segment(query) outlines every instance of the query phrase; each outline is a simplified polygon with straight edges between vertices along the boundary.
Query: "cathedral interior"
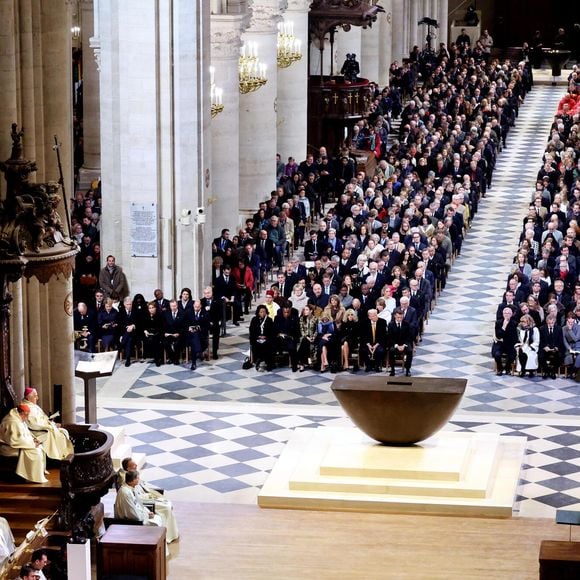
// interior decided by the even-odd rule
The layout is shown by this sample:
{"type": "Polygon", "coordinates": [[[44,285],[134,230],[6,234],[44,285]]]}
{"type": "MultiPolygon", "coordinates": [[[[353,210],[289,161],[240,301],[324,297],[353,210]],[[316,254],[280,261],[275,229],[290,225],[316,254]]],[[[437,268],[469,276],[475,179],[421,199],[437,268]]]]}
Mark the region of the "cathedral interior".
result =
{"type": "MultiPolygon", "coordinates": [[[[346,54],[357,54],[361,78],[388,87],[390,63],[406,61],[414,46],[424,48],[428,27],[417,23],[424,18],[437,20],[434,43],[452,43],[461,30],[468,3],[449,0],[390,0],[342,2],[307,0],[0,0],[0,92],[0,157],[2,161],[0,262],[2,271],[0,393],[4,411],[23,398],[25,386],[37,386],[43,409],[60,409],[64,424],[84,424],[88,399],[76,369],[74,312],[80,299],[75,287],[75,257],[82,243],[70,226],[78,193],[99,188],[98,225],[101,269],[112,254],[125,273],[131,297],[139,293],[150,301],[158,288],[170,299],[188,287],[195,299],[216,280],[211,244],[225,228],[237,233],[277,186],[275,155],[300,161],[326,147],[333,158],[364,113],[313,116],[314,107],[327,112],[338,89],[345,107],[368,102],[351,86],[336,88],[346,54]],[[313,15],[362,7],[372,15],[357,13],[357,24],[315,29],[313,15]],[[18,228],[5,217],[24,199],[42,200],[41,227],[29,212],[18,228]],[[251,71],[243,71],[240,55],[248,55],[251,71]]],[[[96,423],[113,436],[116,453],[138,457],[143,479],[164,489],[173,506],[182,535],[170,545],[166,576],[265,578],[536,578],[540,541],[579,539],[578,529],[555,524],[556,511],[580,509],[580,388],[571,373],[563,372],[553,379],[498,376],[490,353],[494,326],[556,110],[566,90],[578,40],[578,8],[571,7],[566,21],[544,2],[477,3],[477,37],[486,27],[495,39],[493,56],[509,59],[540,28],[548,47],[559,26],[566,26],[572,55],[557,82],[552,80],[549,62],[543,61],[497,160],[492,181],[437,297],[413,356],[413,377],[467,379],[467,390],[444,432],[525,440],[525,452],[509,517],[471,517],[462,512],[443,516],[436,510],[317,509],[316,503],[282,510],[260,508],[258,496],[296,430],[348,429],[354,426],[330,389],[334,376],[309,369],[298,375],[285,366],[266,372],[241,367],[249,352],[249,315],[240,325],[224,324],[217,360],[158,365],[138,359],[129,367],[118,361],[111,375],[96,379],[96,423]]],[[[253,297],[250,313],[265,299],[264,287],[253,297]]],[[[112,510],[113,491],[103,497],[105,515],[112,510]]],[[[306,262],[300,247],[295,255],[306,262]]]]}

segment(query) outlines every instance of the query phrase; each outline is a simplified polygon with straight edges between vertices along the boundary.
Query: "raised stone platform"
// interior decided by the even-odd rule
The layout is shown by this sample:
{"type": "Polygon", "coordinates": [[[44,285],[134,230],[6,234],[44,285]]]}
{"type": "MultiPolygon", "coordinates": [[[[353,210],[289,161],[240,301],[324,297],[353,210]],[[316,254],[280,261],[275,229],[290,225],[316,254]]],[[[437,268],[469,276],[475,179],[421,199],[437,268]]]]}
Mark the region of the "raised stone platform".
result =
{"type": "Polygon", "coordinates": [[[296,429],[258,496],[258,504],[263,507],[402,513],[421,513],[494,517],[511,517],[527,439],[520,437],[501,437],[496,434],[453,432],[442,432],[419,444],[408,447],[392,447],[378,444],[355,428],[321,428],[315,429],[296,429]]]}

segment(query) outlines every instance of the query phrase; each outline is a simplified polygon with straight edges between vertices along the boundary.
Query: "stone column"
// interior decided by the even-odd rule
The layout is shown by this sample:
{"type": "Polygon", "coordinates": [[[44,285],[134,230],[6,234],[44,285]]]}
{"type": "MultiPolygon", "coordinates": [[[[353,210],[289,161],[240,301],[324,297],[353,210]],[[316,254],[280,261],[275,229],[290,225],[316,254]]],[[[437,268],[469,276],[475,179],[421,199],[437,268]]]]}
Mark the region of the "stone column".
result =
{"type": "MultiPolygon", "coordinates": [[[[18,39],[15,33],[17,15],[14,2],[0,2],[0,20],[3,24],[0,28],[0,101],[2,105],[0,109],[0,159],[8,158],[11,148],[10,128],[12,123],[19,120],[18,98],[19,94],[17,76],[17,51],[18,39]]],[[[4,197],[6,190],[6,182],[0,178],[0,198],[4,197]]]]}
{"type": "Polygon", "coordinates": [[[42,32],[41,43],[34,62],[42,61],[42,99],[35,100],[36,118],[43,120],[43,133],[41,139],[37,133],[36,155],[34,158],[38,166],[36,181],[58,181],[59,175],[57,160],[54,148],[54,135],[58,137],[64,180],[65,195],[57,210],[64,222],[67,214],[64,206],[74,193],[72,105],[71,77],[70,73],[72,46],[72,39],[70,31],[72,7],[60,2],[52,2],[50,10],[44,10],[40,12],[42,32]]]}
{"type": "Polygon", "coordinates": [[[241,43],[241,34],[248,24],[249,16],[216,14],[211,16],[211,62],[215,69],[215,85],[223,90],[223,111],[211,120],[212,166],[212,201],[211,239],[217,237],[222,228],[226,227],[235,230],[239,224],[240,166],[240,154],[239,107],[240,103],[239,82],[239,59],[241,43]]]}
{"type": "Polygon", "coordinates": [[[97,64],[92,46],[92,39],[98,38],[98,30],[95,30],[95,17],[93,0],[83,0],[80,5],[81,16],[82,76],[83,98],[83,129],[84,163],[81,169],[81,182],[89,182],[100,177],[100,111],[99,76],[97,64]]]}
{"type": "MultiPolygon", "coordinates": [[[[376,20],[371,27],[366,28],[361,28],[361,52],[360,59],[361,77],[369,79],[371,81],[378,82],[380,74],[381,44],[381,22],[385,17],[385,13],[379,13],[376,20]]],[[[383,6],[383,1],[380,6],[383,6]]]]}
{"type": "Polygon", "coordinates": [[[11,321],[12,323],[10,328],[12,384],[14,390],[18,395],[22,396],[24,391],[26,375],[25,370],[25,351],[24,347],[25,343],[24,328],[22,322],[24,319],[23,307],[22,278],[11,285],[11,291],[13,300],[10,306],[11,321]]]}
{"type": "Polygon", "coordinates": [[[403,57],[405,52],[405,0],[392,0],[392,56],[391,60],[401,63],[403,57]]]}
{"type": "Polygon", "coordinates": [[[211,150],[208,133],[210,125],[209,74],[209,3],[201,0],[174,0],[170,3],[147,0],[101,0],[99,4],[99,21],[101,44],[100,94],[101,98],[101,151],[103,214],[101,235],[103,254],[114,254],[127,275],[132,293],[140,292],[149,297],[157,286],[163,288],[167,295],[173,295],[185,284],[197,295],[209,273],[210,246],[205,231],[207,226],[194,219],[187,224],[181,221],[182,214],[189,211],[194,218],[199,207],[206,213],[211,183],[211,150]],[[157,211],[157,252],[154,257],[134,256],[132,251],[131,214],[132,204],[145,204],[157,211]]]}
{"type": "MultiPolygon", "coordinates": [[[[49,336],[51,337],[50,358],[58,363],[51,366],[50,384],[42,383],[45,388],[50,387],[49,392],[52,400],[52,385],[61,384],[63,388],[62,409],[62,423],[75,423],[76,406],[74,382],[74,329],[72,313],[72,259],[68,267],[63,263],[63,270],[50,278],[45,286],[47,291],[49,336]]],[[[54,408],[52,404],[46,406],[46,394],[43,394],[43,402],[46,408],[54,408]]]]}
{"type": "Polygon", "coordinates": [[[260,201],[268,198],[276,183],[275,158],[277,143],[276,121],[277,75],[277,25],[281,18],[281,9],[285,8],[286,2],[282,0],[254,0],[250,26],[242,37],[243,42],[257,42],[259,61],[267,66],[267,83],[256,91],[240,95],[240,213],[246,215],[255,213],[260,201]]]}
{"type": "Polygon", "coordinates": [[[287,9],[284,15],[284,22],[294,22],[294,36],[301,41],[302,59],[285,68],[277,68],[277,151],[285,161],[291,155],[299,161],[306,158],[307,142],[307,111],[308,89],[308,11],[312,0],[289,0],[287,9]]]}
{"type": "Polygon", "coordinates": [[[374,24],[379,28],[379,70],[378,83],[381,88],[387,86],[389,82],[389,68],[395,58],[393,54],[394,50],[393,46],[394,42],[393,13],[393,0],[382,0],[381,4],[385,10],[385,13],[379,14],[378,22],[374,24]]]}
{"type": "Polygon", "coordinates": [[[421,0],[409,0],[410,4],[409,15],[409,32],[407,52],[405,56],[409,56],[408,55],[415,45],[420,44],[419,37],[419,28],[418,24],[419,16],[419,5],[421,2],[421,0]]]}
{"type": "Polygon", "coordinates": [[[439,41],[448,44],[448,11],[449,9],[448,0],[439,0],[438,9],[439,33],[439,41]]]}

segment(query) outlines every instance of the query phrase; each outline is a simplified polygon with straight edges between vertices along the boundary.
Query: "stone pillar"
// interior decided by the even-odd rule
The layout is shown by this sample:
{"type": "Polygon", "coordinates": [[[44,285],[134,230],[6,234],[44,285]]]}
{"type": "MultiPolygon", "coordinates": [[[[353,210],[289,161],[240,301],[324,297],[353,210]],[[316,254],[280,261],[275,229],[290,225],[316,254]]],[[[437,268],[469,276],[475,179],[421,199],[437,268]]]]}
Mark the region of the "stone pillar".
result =
{"type": "Polygon", "coordinates": [[[362,66],[361,56],[362,50],[362,27],[353,26],[349,31],[345,31],[339,28],[335,36],[334,65],[334,69],[335,75],[340,75],[340,71],[345,60],[347,54],[352,53],[356,54],[357,59],[362,66]]]}
{"type": "MultiPolygon", "coordinates": [[[[71,42],[71,5],[60,1],[21,0],[0,2],[0,19],[3,23],[0,33],[0,92],[3,104],[0,108],[0,143],[2,151],[9,151],[9,127],[13,121],[24,127],[24,155],[36,162],[38,169],[32,181],[58,181],[59,175],[54,145],[54,134],[58,136],[66,197],[72,193],[73,181],[72,149],[71,42]]],[[[25,382],[49,387],[55,375],[65,388],[64,396],[70,400],[74,410],[74,375],[72,366],[54,342],[68,328],[62,308],[54,314],[53,333],[47,331],[46,322],[51,315],[48,287],[40,285],[34,276],[11,285],[11,292],[14,298],[11,326],[11,359],[17,394],[21,395],[25,382]]],[[[57,209],[63,223],[67,224],[64,200],[57,209]]]]}
{"type": "Polygon", "coordinates": [[[444,42],[447,46],[448,42],[448,13],[449,7],[448,0],[439,0],[438,9],[439,33],[439,42],[444,42]]]}
{"type": "Polygon", "coordinates": [[[421,44],[419,34],[419,28],[418,24],[420,11],[419,6],[421,4],[421,0],[409,0],[410,4],[409,17],[409,34],[407,52],[407,57],[415,45],[421,44]]]}
{"type": "Polygon", "coordinates": [[[392,31],[392,55],[391,60],[396,61],[400,64],[404,55],[405,51],[405,0],[392,0],[392,23],[391,27],[392,31]]]}
{"type": "Polygon", "coordinates": [[[21,279],[11,285],[11,289],[13,300],[11,304],[10,311],[12,324],[10,328],[11,350],[11,371],[12,385],[15,391],[19,396],[23,396],[26,376],[25,369],[25,352],[24,347],[25,343],[24,328],[21,322],[24,320],[23,306],[22,279],[21,279]]]}
{"type": "Polygon", "coordinates": [[[100,177],[100,129],[99,76],[97,64],[92,46],[92,39],[98,38],[98,30],[95,30],[95,17],[93,0],[83,0],[80,5],[81,13],[82,78],[83,96],[83,129],[84,163],[81,169],[81,181],[89,182],[100,177]]]}
{"type": "MultiPolygon", "coordinates": [[[[0,158],[4,159],[9,156],[11,148],[10,128],[12,123],[19,120],[19,109],[18,98],[20,94],[17,78],[17,54],[18,40],[15,34],[17,16],[14,2],[0,2],[0,20],[3,24],[0,28],[0,101],[2,105],[0,109],[0,158]]],[[[5,197],[6,185],[4,180],[0,178],[0,198],[5,197]]]]}
{"type": "Polygon", "coordinates": [[[209,3],[201,0],[174,0],[170,3],[147,0],[100,0],[99,5],[99,23],[101,43],[100,93],[101,97],[101,153],[103,212],[101,236],[103,255],[114,254],[127,275],[132,293],[140,292],[149,297],[156,287],[161,287],[167,295],[174,295],[183,286],[188,285],[197,296],[208,276],[211,251],[205,230],[208,225],[196,221],[197,208],[203,208],[209,222],[208,200],[211,184],[211,150],[208,139],[210,122],[209,80],[209,3]],[[132,204],[145,204],[157,212],[157,251],[154,257],[134,256],[132,251],[131,214],[132,204]],[[190,211],[193,221],[181,221],[182,213],[190,211]]]}
{"type": "Polygon", "coordinates": [[[248,24],[249,17],[238,15],[219,15],[211,15],[211,62],[215,69],[215,85],[223,90],[224,110],[211,120],[212,146],[212,203],[211,238],[216,238],[224,227],[236,230],[239,224],[240,166],[240,154],[239,107],[240,103],[239,80],[239,59],[241,43],[241,34],[248,24]]]}
{"type": "Polygon", "coordinates": [[[393,0],[382,0],[381,3],[386,12],[379,14],[378,20],[375,24],[379,30],[379,70],[378,83],[381,88],[389,85],[389,67],[395,59],[393,53],[394,36],[393,17],[393,0]]]}
{"type": "Polygon", "coordinates": [[[268,198],[276,183],[276,175],[275,158],[277,143],[276,121],[277,75],[277,25],[281,18],[280,13],[287,3],[283,0],[254,0],[250,26],[242,37],[243,42],[256,42],[258,47],[258,58],[267,68],[267,83],[256,91],[240,95],[240,213],[246,215],[255,213],[259,202],[268,198]]]}
{"type": "Polygon", "coordinates": [[[294,22],[294,36],[301,41],[302,59],[285,68],[277,68],[277,151],[281,156],[282,160],[286,160],[289,156],[295,157],[299,162],[306,158],[307,142],[307,111],[308,89],[308,11],[312,0],[288,0],[288,8],[284,14],[284,22],[294,22]]]}
{"type": "MultiPolygon", "coordinates": [[[[379,13],[376,20],[371,27],[366,28],[361,28],[361,50],[360,59],[361,77],[366,78],[377,83],[380,75],[381,43],[381,22],[385,17],[385,13],[379,13]]],[[[380,6],[383,6],[383,1],[380,6]]]]}
{"type": "Polygon", "coordinates": [[[44,389],[50,391],[42,396],[43,406],[48,409],[54,408],[53,404],[47,405],[47,398],[52,404],[52,385],[61,384],[63,388],[63,394],[62,423],[76,423],[76,406],[74,382],[74,329],[72,313],[72,260],[67,269],[65,264],[63,270],[50,278],[45,286],[47,291],[49,336],[51,336],[50,357],[59,363],[51,365],[50,383],[42,382],[44,389]]]}

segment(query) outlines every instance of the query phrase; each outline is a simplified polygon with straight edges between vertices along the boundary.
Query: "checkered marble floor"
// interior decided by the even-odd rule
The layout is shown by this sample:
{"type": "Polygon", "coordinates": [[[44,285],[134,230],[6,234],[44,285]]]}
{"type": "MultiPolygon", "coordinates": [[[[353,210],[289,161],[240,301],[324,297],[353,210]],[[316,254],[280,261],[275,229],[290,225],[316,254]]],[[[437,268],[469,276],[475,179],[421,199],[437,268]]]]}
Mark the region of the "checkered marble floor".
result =
{"type": "MultiPolygon", "coordinates": [[[[559,379],[547,381],[495,376],[490,351],[494,314],[503,292],[548,131],[562,88],[537,87],[529,94],[498,161],[491,190],[481,202],[478,213],[431,318],[413,364],[414,375],[468,378],[468,387],[460,409],[447,429],[525,435],[529,440],[527,461],[522,474],[517,509],[522,516],[543,515],[552,517],[556,507],[580,507],[580,387],[571,380],[559,379]]],[[[228,336],[221,340],[219,360],[200,364],[194,373],[187,366],[134,364],[129,368],[119,367],[111,378],[99,385],[99,421],[104,425],[123,425],[134,450],[148,454],[144,478],[167,489],[170,496],[181,500],[252,503],[294,427],[350,424],[330,391],[332,376],[313,372],[295,373],[283,368],[269,374],[240,368],[248,347],[247,319],[240,327],[228,327],[228,336]]]]}

